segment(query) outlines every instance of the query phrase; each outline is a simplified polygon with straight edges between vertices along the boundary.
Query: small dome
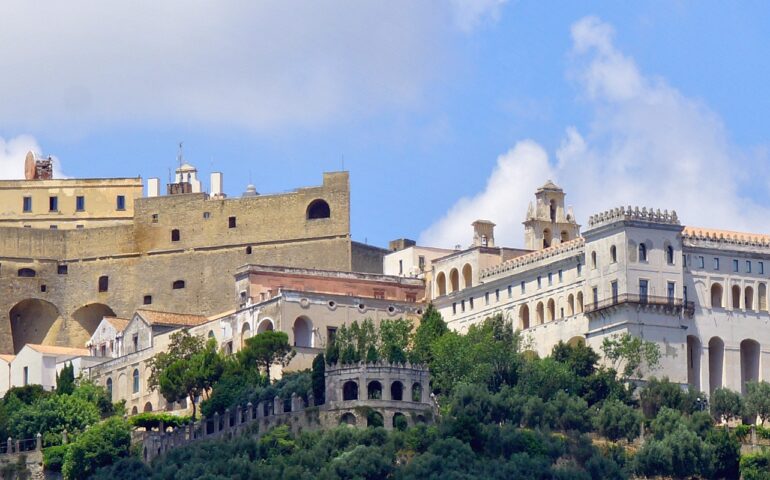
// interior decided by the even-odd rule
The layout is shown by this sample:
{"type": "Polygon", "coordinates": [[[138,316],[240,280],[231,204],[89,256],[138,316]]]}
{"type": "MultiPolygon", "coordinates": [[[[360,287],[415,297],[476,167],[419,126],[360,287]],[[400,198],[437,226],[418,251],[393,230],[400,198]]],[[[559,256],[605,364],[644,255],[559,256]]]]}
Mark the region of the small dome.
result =
{"type": "Polygon", "coordinates": [[[256,188],[253,184],[249,184],[248,186],[247,184],[246,190],[243,194],[242,197],[251,197],[259,195],[257,191],[256,192],[256,188]]]}

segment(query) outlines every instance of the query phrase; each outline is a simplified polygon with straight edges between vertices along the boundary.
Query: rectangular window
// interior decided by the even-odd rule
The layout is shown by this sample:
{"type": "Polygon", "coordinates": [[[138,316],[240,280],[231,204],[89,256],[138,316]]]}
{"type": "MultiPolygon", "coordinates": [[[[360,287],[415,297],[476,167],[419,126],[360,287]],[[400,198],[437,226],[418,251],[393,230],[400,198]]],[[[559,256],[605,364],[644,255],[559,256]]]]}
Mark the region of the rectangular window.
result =
{"type": "Polygon", "coordinates": [[[648,280],[640,279],[639,282],[639,292],[640,302],[645,303],[647,302],[648,296],[648,280]]]}
{"type": "Polygon", "coordinates": [[[687,255],[683,253],[682,257],[683,261],[683,266],[686,268],[688,266],[687,255]]]}
{"type": "Polygon", "coordinates": [[[558,270],[558,277],[559,283],[562,283],[563,281],[563,270],[559,269],[561,270],[558,270]]]}
{"type": "Polygon", "coordinates": [[[64,264],[61,264],[57,266],[57,274],[62,275],[66,275],[68,272],[68,265],[64,264]]]}
{"type": "Polygon", "coordinates": [[[145,295],[143,298],[143,303],[144,305],[148,305],[152,304],[152,296],[150,295],[145,295]]]}
{"type": "Polygon", "coordinates": [[[138,334],[134,334],[132,338],[133,350],[134,352],[138,351],[138,334]]]}
{"type": "Polygon", "coordinates": [[[471,310],[474,308],[474,299],[475,298],[471,297],[469,299],[469,306],[471,310]]]}
{"type": "Polygon", "coordinates": [[[236,217],[234,216],[230,216],[228,219],[228,227],[231,228],[236,228],[237,222],[236,217]]]}
{"type": "Polygon", "coordinates": [[[210,212],[203,212],[203,219],[209,219],[210,217],[210,212]]]}
{"type": "Polygon", "coordinates": [[[543,277],[539,276],[537,278],[537,285],[538,289],[540,289],[542,285],[542,278],[543,277]]]}
{"type": "Polygon", "coordinates": [[[734,259],[733,262],[733,272],[739,272],[739,261],[736,259],[734,259]]]}
{"type": "Polygon", "coordinates": [[[123,195],[118,195],[116,199],[116,206],[117,210],[125,210],[125,196],[123,195]]]}
{"type": "Polygon", "coordinates": [[[495,294],[495,301],[498,302],[500,301],[500,290],[498,289],[496,289],[495,294]]]}
{"type": "Polygon", "coordinates": [[[593,286],[592,293],[594,308],[597,308],[598,306],[598,288],[593,286]]]}
{"type": "Polygon", "coordinates": [[[465,313],[465,300],[461,300],[461,312],[465,313]]]}
{"type": "Polygon", "coordinates": [[[683,301],[686,302],[688,301],[687,286],[683,286],[683,301]]]}
{"type": "Polygon", "coordinates": [[[159,219],[159,214],[156,213],[151,215],[151,222],[154,223],[158,223],[159,219]]]}
{"type": "Polygon", "coordinates": [[[675,296],[675,282],[667,282],[667,299],[669,304],[673,304],[675,296]]]}
{"type": "Polygon", "coordinates": [[[758,261],[758,273],[760,274],[764,274],[764,264],[761,260],[759,263],[758,261]]]}
{"type": "Polygon", "coordinates": [[[507,287],[508,297],[509,299],[512,298],[512,285],[510,285],[507,287]]]}
{"type": "Polygon", "coordinates": [[[49,199],[49,211],[54,212],[58,211],[58,197],[56,196],[50,196],[49,199]]]}
{"type": "Polygon", "coordinates": [[[552,272],[549,272],[548,275],[548,282],[549,286],[553,284],[553,276],[552,272]]]}
{"type": "Polygon", "coordinates": [[[485,305],[489,305],[489,292],[485,292],[485,305]]]}
{"type": "Polygon", "coordinates": [[[747,260],[746,263],[746,273],[751,273],[752,269],[752,266],[751,261],[747,260]]]}
{"type": "Polygon", "coordinates": [[[577,265],[577,275],[580,276],[582,275],[582,264],[578,262],[577,265]]]}
{"type": "Polygon", "coordinates": [[[452,305],[453,314],[456,315],[457,313],[457,305],[455,301],[452,305]]]}
{"type": "Polygon", "coordinates": [[[425,267],[425,257],[423,256],[418,256],[418,266],[420,271],[424,271],[425,267]]]}
{"type": "Polygon", "coordinates": [[[26,366],[24,367],[23,368],[23,385],[26,386],[29,384],[29,368],[30,367],[26,366]]]}
{"type": "Polygon", "coordinates": [[[704,256],[699,256],[698,259],[698,268],[705,268],[705,260],[704,256]]]}
{"type": "Polygon", "coordinates": [[[713,260],[713,266],[714,270],[719,270],[720,265],[719,264],[719,259],[718,257],[714,257],[713,260]]]}
{"type": "Polygon", "coordinates": [[[335,327],[327,327],[327,345],[329,345],[333,344],[336,338],[337,328],[335,327]]]}
{"type": "Polygon", "coordinates": [[[56,225],[50,225],[49,228],[53,230],[59,229],[58,228],[58,226],[56,225]]]}
{"type": "Polygon", "coordinates": [[[32,198],[27,196],[23,197],[23,212],[27,212],[27,213],[32,211],[32,198]]]}
{"type": "Polygon", "coordinates": [[[81,212],[85,210],[85,200],[84,196],[76,196],[76,211],[81,212]]]}
{"type": "Polygon", "coordinates": [[[523,295],[525,292],[525,281],[521,281],[520,284],[520,290],[523,295]]]}
{"type": "Polygon", "coordinates": [[[613,304],[619,303],[618,302],[618,282],[616,281],[612,281],[611,284],[612,298],[613,304]]]}
{"type": "Polygon", "coordinates": [[[402,275],[403,273],[403,260],[399,260],[399,275],[402,275]]]}

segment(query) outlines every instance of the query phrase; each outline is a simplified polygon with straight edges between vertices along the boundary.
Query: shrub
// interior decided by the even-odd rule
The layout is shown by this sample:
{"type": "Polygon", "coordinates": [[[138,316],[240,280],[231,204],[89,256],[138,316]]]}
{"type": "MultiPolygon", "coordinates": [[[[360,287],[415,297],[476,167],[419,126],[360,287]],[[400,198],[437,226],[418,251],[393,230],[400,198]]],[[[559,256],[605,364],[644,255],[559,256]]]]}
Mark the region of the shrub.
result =
{"type": "Polygon", "coordinates": [[[93,426],[81,434],[68,448],[62,470],[66,480],[85,479],[99,468],[113,463],[120,458],[129,457],[131,442],[131,432],[128,423],[118,417],[113,417],[93,426]]]}
{"type": "Polygon", "coordinates": [[[642,419],[640,413],[635,409],[617,400],[607,400],[594,418],[594,425],[599,433],[611,440],[616,441],[622,438],[625,438],[630,441],[638,437],[642,419]]]}
{"type": "Polygon", "coordinates": [[[739,478],[740,474],[739,470],[740,448],[740,443],[735,435],[730,433],[727,429],[717,429],[709,432],[707,439],[708,443],[713,446],[713,467],[712,474],[713,478],[722,478],[730,480],[739,478]]]}
{"type": "Polygon", "coordinates": [[[710,411],[716,422],[729,421],[740,417],[742,413],[743,408],[741,396],[736,392],[726,388],[718,388],[711,394],[711,400],[710,411]]]}
{"type": "Polygon", "coordinates": [[[132,416],[128,421],[133,428],[144,428],[147,430],[156,429],[160,427],[161,421],[165,427],[171,427],[176,428],[180,426],[188,424],[192,420],[190,416],[179,416],[168,413],[152,412],[145,412],[132,416]]]}
{"type": "Polygon", "coordinates": [[[753,454],[744,455],[740,460],[740,471],[741,475],[744,480],[770,480],[770,449],[766,449],[761,452],[753,454]]]}
{"type": "Polygon", "coordinates": [[[62,445],[58,446],[53,446],[43,449],[43,463],[46,470],[57,472],[61,472],[67,450],[69,449],[69,445],[62,445]]]}

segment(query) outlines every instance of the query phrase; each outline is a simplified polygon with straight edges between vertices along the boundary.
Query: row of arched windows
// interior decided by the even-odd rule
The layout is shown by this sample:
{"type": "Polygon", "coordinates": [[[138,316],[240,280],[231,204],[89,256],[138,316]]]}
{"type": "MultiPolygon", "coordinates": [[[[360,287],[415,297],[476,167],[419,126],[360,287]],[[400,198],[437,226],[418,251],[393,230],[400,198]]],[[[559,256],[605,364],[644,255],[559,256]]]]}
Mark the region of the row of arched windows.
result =
{"type": "MultiPolygon", "coordinates": [[[[649,253],[652,248],[652,242],[648,240],[637,245],[635,241],[629,241],[629,260],[633,262],[649,262],[649,253]]],[[[667,242],[664,245],[665,259],[668,265],[675,265],[675,248],[667,242]]],[[[611,244],[609,252],[611,263],[617,263],[617,247],[611,244]]],[[[591,268],[596,269],[598,264],[596,251],[591,251],[591,268]]]]}
{"type": "MultiPolygon", "coordinates": [[[[357,381],[353,380],[349,380],[343,384],[342,397],[343,401],[351,401],[359,399],[359,386],[357,381]]],[[[382,399],[383,386],[379,380],[372,380],[367,385],[367,399],[372,400],[378,400],[382,399]]],[[[394,381],[390,387],[390,400],[399,401],[404,401],[404,384],[400,381],[394,381]]],[[[418,381],[412,384],[411,395],[411,401],[416,402],[422,401],[422,386],[418,381]]]]}
{"type": "Polygon", "coordinates": [[[552,297],[544,302],[540,301],[536,304],[534,320],[531,317],[529,305],[523,304],[519,309],[519,328],[522,330],[548,322],[572,316],[576,314],[583,313],[584,309],[583,291],[579,291],[576,295],[572,293],[568,295],[565,307],[560,306],[558,312],[556,302],[552,297]]]}
{"type": "MultiPolygon", "coordinates": [[[[702,345],[698,337],[690,335],[687,338],[687,360],[688,383],[699,390],[704,387],[701,384],[701,378],[708,379],[709,385],[708,389],[712,394],[715,389],[727,386],[726,381],[730,378],[725,376],[725,342],[719,337],[712,337],[706,346],[702,345]],[[701,358],[705,346],[708,351],[708,376],[701,375],[701,358]]],[[[761,377],[760,372],[760,360],[761,346],[755,339],[743,339],[740,344],[740,378],[741,392],[745,394],[745,384],[750,381],[758,381],[761,377]]]]}
{"type": "Polygon", "coordinates": [[[473,286],[473,277],[472,266],[467,263],[462,268],[462,275],[463,285],[460,284],[460,270],[453,268],[449,271],[448,281],[445,272],[439,272],[436,276],[436,296],[441,296],[458,291],[462,288],[469,288],[473,286]]]}
{"type": "Polygon", "coordinates": [[[742,289],[738,284],[732,285],[730,291],[729,302],[726,302],[724,296],[724,289],[721,283],[715,282],[711,284],[710,293],[710,304],[712,308],[725,308],[728,304],[731,309],[742,309],[752,311],[768,311],[767,296],[767,285],[764,283],[758,283],[757,288],[756,300],[753,286],[747,286],[742,289]]]}

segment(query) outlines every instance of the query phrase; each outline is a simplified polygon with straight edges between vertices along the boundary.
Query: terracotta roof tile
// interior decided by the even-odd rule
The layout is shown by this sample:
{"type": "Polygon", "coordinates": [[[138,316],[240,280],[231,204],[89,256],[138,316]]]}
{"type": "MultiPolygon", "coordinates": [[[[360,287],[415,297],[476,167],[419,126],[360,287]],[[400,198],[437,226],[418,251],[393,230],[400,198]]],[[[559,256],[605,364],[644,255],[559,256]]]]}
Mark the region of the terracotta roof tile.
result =
{"type": "Polygon", "coordinates": [[[5,354],[0,354],[0,359],[1,359],[9,363],[15,358],[15,355],[5,354]]]}
{"type": "Polygon", "coordinates": [[[753,233],[731,231],[727,230],[714,229],[686,226],[682,231],[683,236],[698,238],[698,237],[713,240],[725,240],[735,242],[766,243],[770,242],[770,235],[753,233]]]}
{"type": "Polygon", "coordinates": [[[136,310],[136,312],[151,325],[163,325],[186,326],[195,326],[207,322],[208,318],[201,315],[183,314],[143,309],[136,310]]]}
{"type": "Polygon", "coordinates": [[[40,353],[48,354],[61,355],[70,355],[77,356],[84,355],[86,356],[90,354],[89,350],[80,348],[68,347],[49,345],[29,344],[25,345],[40,353]]]}
{"type": "Polygon", "coordinates": [[[108,321],[112,325],[120,332],[125,329],[125,328],[131,320],[115,317],[104,317],[104,320],[108,321]]]}

